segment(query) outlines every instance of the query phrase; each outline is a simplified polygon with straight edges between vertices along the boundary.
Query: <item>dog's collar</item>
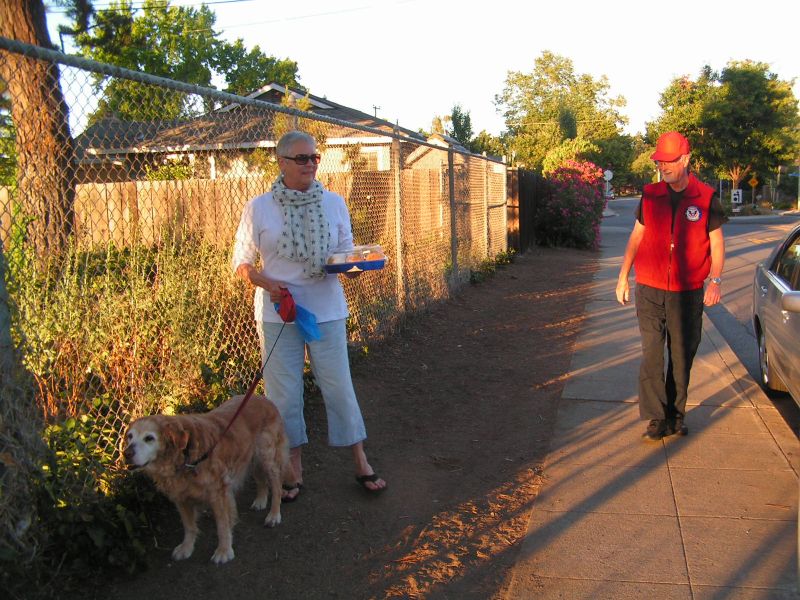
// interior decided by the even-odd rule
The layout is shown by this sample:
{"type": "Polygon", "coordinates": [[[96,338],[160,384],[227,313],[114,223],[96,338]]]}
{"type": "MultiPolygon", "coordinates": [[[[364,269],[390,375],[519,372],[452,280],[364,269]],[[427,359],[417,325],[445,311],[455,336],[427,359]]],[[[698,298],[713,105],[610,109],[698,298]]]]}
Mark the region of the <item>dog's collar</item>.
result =
{"type": "Polygon", "coordinates": [[[210,450],[206,452],[196,460],[192,461],[190,459],[189,447],[187,443],[187,446],[184,450],[184,464],[181,466],[185,469],[196,473],[195,469],[204,461],[210,456],[210,450]]]}

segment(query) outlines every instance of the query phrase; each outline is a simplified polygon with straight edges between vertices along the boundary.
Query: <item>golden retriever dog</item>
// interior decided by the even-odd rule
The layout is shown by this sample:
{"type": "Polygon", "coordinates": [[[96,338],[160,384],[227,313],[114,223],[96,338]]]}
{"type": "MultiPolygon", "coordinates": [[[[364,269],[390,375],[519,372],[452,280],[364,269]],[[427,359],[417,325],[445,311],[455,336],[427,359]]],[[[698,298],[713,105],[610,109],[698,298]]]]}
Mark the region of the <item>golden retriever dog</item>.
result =
{"type": "Polygon", "coordinates": [[[233,560],[232,530],[237,518],[235,494],[249,471],[253,471],[257,494],[251,508],[258,510],[266,509],[271,491],[272,503],[264,524],[272,528],[281,522],[280,508],[282,479],[288,467],[289,451],[282,420],[275,406],[264,396],[252,395],[226,433],[222,435],[242,402],[244,396],[235,396],[208,413],[170,416],[158,414],[137,419],[129,426],[125,439],[124,457],[129,467],[142,470],[177,507],[184,529],[184,540],[171,552],[174,560],[186,559],[192,555],[198,531],[198,511],[202,505],[211,506],[216,524],[218,544],[211,560],[218,565],[233,560]],[[206,459],[200,460],[210,450],[206,459]]]}

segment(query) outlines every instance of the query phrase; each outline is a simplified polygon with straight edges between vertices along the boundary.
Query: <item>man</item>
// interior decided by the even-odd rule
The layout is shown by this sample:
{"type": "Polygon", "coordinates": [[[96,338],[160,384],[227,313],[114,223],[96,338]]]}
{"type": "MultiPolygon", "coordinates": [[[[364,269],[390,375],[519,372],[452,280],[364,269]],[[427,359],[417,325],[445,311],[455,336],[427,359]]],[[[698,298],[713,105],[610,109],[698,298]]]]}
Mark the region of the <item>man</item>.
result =
{"type": "Polygon", "coordinates": [[[689,431],[684,423],[691,366],[701,338],[703,305],[711,306],[720,302],[724,253],[724,241],[721,226],[727,218],[711,187],[701,182],[689,171],[690,147],[688,140],[675,130],[660,136],[652,157],[661,175],[661,182],[644,186],[635,224],[626,247],[616,289],[617,300],[623,305],[631,299],[628,278],[631,268],[635,265],[636,285],[635,302],[641,337],[643,357],[639,377],[639,401],[640,417],[648,422],[644,437],[655,442],[672,434],[685,435],[689,431]],[[665,343],[667,363],[664,369],[665,343]]]}

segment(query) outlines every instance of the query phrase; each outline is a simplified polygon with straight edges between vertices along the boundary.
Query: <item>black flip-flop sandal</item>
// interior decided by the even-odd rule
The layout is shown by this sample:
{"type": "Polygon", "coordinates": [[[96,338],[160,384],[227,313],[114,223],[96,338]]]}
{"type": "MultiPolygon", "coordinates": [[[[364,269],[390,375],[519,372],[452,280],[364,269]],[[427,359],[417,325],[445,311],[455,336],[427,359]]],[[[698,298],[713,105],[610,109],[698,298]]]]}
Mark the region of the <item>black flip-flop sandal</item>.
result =
{"type": "Polygon", "coordinates": [[[300,490],[302,490],[303,484],[301,483],[297,483],[293,484],[283,484],[282,489],[287,492],[291,492],[294,490],[298,490],[297,494],[293,496],[282,496],[281,501],[283,503],[290,503],[294,502],[298,499],[300,494],[300,490]]]}
{"type": "Polygon", "coordinates": [[[354,476],[359,485],[366,491],[370,493],[377,494],[387,490],[388,484],[382,488],[375,489],[371,488],[366,485],[367,482],[375,482],[381,477],[376,473],[370,475],[354,476]]]}

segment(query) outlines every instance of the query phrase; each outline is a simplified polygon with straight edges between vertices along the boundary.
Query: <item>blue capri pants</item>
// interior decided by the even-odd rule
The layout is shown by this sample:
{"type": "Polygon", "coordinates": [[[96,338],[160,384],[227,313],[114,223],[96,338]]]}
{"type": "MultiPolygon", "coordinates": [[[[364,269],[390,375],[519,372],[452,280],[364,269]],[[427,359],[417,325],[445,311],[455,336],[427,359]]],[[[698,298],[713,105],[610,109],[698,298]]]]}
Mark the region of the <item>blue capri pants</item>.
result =
{"type": "Polygon", "coordinates": [[[323,397],[328,421],[328,445],[338,447],[350,446],[366,439],[365,426],[352,383],[348,356],[345,319],[318,323],[321,340],[306,343],[298,327],[291,323],[261,322],[260,338],[263,361],[278,339],[264,370],[266,396],[276,405],[283,419],[290,447],[294,448],[308,442],[304,418],[303,377],[306,344],[308,348],[312,371],[323,397]]]}

